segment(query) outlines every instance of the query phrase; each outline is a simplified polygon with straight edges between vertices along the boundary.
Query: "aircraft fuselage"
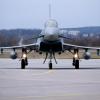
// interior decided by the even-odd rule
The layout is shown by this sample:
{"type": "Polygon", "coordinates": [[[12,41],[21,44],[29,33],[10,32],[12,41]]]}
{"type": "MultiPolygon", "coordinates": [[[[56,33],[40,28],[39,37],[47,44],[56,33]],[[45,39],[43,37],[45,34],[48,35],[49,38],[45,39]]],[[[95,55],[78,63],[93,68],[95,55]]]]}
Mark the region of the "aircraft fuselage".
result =
{"type": "Polygon", "coordinates": [[[40,51],[47,52],[52,52],[50,51],[54,52],[58,52],[62,51],[62,45],[61,41],[57,40],[59,41],[42,41],[40,44],[40,51]]]}
{"type": "Polygon", "coordinates": [[[49,20],[45,23],[45,27],[43,32],[42,35],[44,35],[44,36],[41,42],[40,43],[40,49],[39,47],[40,51],[48,52],[52,51],[53,52],[57,52],[62,51],[62,43],[59,37],[59,33],[60,33],[58,26],[58,23],[54,20],[51,19],[49,20]]]}

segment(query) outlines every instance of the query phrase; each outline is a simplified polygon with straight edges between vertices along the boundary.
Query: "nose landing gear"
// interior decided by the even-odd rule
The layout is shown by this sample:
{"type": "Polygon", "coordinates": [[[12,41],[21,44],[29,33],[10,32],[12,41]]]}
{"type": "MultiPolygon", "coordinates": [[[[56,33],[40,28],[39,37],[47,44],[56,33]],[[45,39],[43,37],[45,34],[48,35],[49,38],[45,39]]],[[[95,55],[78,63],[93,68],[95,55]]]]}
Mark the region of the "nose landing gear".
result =
{"type": "Polygon", "coordinates": [[[54,58],[56,65],[57,63],[55,56],[55,53],[50,51],[50,52],[47,52],[46,55],[45,59],[43,63],[44,64],[45,63],[48,56],[48,53],[50,54],[49,57],[50,60],[48,65],[50,70],[51,68],[52,70],[52,58],[54,58]]]}

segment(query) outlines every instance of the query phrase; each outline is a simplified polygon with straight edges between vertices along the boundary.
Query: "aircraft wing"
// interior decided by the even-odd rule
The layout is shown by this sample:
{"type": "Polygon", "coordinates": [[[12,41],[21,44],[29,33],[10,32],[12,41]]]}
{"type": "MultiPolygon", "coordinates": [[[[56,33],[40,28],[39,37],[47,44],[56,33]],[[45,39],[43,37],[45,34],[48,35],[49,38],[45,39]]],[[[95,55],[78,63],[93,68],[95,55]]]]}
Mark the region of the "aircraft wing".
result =
{"type": "Polygon", "coordinates": [[[30,48],[35,49],[36,47],[37,45],[38,47],[38,43],[32,43],[34,44],[22,45],[16,46],[4,47],[0,47],[0,49],[17,49],[26,48],[30,48]]]}
{"type": "MultiPolygon", "coordinates": [[[[40,44],[36,43],[31,43],[33,44],[23,45],[24,44],[16,46],[4,47],[0,47],[0,49],[20,49],[25,47],[26,48],[30,48],[34,49],[40,44]]],[[[41,35],[36,37],[30,38],[33,39],[37,39],[45,36],[43,35],[41,35]]],[[[29,38],[28,40],[30,40],[29,38]]],[[[26,41],[27,41],[27,40],[26,39],[26,41]]]]}
{"type": "Polygon", "coordinates": [[[82,49],[91,49],[96,50],[100,50],[100,47],[93,47],[83,46],[75,45],[64,43],[63,44],[65,50],[68,49],[66,50],[71,49],[69,50],[77,48],[82,49]]]}

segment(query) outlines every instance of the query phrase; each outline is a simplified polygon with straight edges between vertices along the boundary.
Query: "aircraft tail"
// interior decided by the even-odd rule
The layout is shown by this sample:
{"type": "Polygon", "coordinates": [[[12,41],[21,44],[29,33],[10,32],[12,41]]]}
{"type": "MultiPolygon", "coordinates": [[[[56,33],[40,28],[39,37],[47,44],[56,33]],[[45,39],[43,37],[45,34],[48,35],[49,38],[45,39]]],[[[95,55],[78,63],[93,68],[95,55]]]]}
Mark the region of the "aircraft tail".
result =
{"type": "Polygon", "coordinates": [[[51,4],[49,4],[49,19],[51,19],[51,4]]]}

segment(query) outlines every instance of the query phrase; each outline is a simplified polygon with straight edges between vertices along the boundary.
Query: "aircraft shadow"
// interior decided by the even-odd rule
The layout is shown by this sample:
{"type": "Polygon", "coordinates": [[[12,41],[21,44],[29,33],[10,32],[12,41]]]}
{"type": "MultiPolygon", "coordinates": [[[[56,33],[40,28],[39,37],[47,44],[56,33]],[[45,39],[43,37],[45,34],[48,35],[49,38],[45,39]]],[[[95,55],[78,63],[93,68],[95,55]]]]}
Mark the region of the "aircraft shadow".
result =
{"type": "MultiPolygon", "coordinates": [[[[88,70],[89,68],[90,70],[95,70],[97,69],[100,70],[100,67],[84,67],[84,68],[80,68],[80,69],[78,69],[78,70],[88,70]]],[[[54,68],[52,70],[75,70],[75,68],[54,68]]],[[[32,69],[32,70],[49,70],[49,68],[26,68],[26,69],[32,69]]],[[[77,70],[77,69],[76,69],[77,70]]]]}
{"type": "MultiPolygon", "coordinates": [[[[97,69],[100,70],[100,67],[82,67],[82,68],[80,67],[80,69],[78,69],[78,70],[96,70],[97,69]]],[[[25,68],[25,70],[49,70],[49,68],[25,68]]],[[[52,70],[75,70],[75,68],[53,68],[52,70]]],[[[7,67],[7,68],[0,68],[0,69],[20,69],[21,70],[21,68],[9,68],[7,67]]],[[[76,70],[77,70],[77,69],[76,70]]]]}
{"type": "Polygon", "coordinates": [[[6,68],[0,68],[1,69],[22,69],[20,68],[10,68],[6,67],[8,68],[4,67],[6,68]]]}

